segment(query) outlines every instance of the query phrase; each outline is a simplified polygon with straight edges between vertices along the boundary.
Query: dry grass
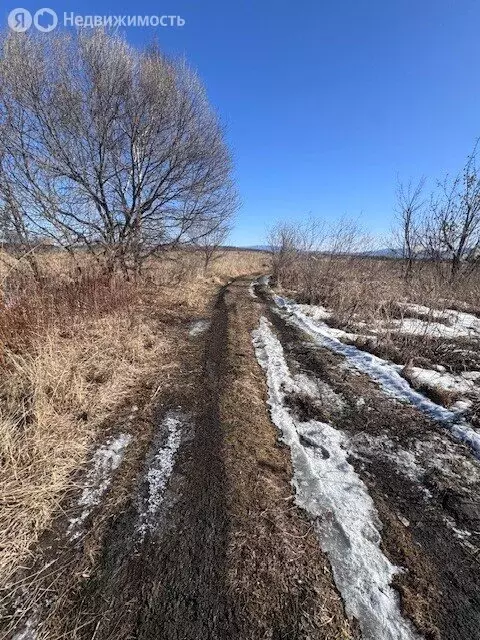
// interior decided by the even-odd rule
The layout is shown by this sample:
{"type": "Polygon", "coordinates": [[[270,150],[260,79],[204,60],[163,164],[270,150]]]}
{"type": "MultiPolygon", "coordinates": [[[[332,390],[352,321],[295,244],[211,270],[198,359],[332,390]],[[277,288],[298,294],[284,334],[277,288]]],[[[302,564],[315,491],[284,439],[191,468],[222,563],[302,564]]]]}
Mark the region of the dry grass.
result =
{"type": "Polygon", "coordinates": [[[228,252],[213,264],[209,273],[204,273],[200,256],[190,252],[152,261],[140,282],[108,281],[99,274],[85,256],[81,256],[81,272],[62,254],[41,255],[42,283],[34,282],[26,262],[17,261],[4,254],[0,255],[0,501],[0,584],[4,585],[29,553],[71,487],[73,474],[85,461],[92,443],[101,434],[104,423],[166,362],[175,360],[175,338],[171,328],[206,311],[213,291],[228,278],[245,272],[261,270],[262,254],[228,252]]]}
{"type": "Polygon", "coordinates": [[[402,261],[376,258],[333,256],[307,260],[305,263],[298,261],[282,274],[282,285],[285,289],[295,291],[300,301],[316,304],[322,303],[333,310],[338,321],[346,325],[354,319],[366,322],[374,322],[378,319],[387,320],[398,316],[398,302],[406,301],[442,310],[446,308],[456,308],[474,313],[480,311],[478,303],[480,296],[480,277],[475,273],[470,279],[450,285],[434,264],[425,262],[418,269],[409,283],[405,281],[402,261]]]}
{"type": "Polygon", "coordinates": [[[165,356],[167,346],[143,317],[116,311],[102,317],[75,323],[68,332],[58,327],[52,328],[44,335],[32,340],[31,351],[21,354],[5,349],[2,382],[0,388],[1,411],[0,430],[0,454],[2,461],[0,483],[2,500],[0,512],[0,581],[4,583],[44,529],[71,484],[70,476],[85,459],[89,447],[102,424],[112,412],[124,403],[131,393],[165,356]]]}
{"type": "Polygon", "coordinates": [[[445,365],[450,372],[459,372],[479,367],[475,357],[479,345],[473,339],[461,337],[449,339],[436,337],[431,330],[431,322],[449,325],[449,320],[443,319],[433,312],[454,309],[480,315],[480,278],[478,273],[472,274],[471,278],[451,285],[439,269],[438,265],[426,262],[418,265],[410,282],[405,281],[403,264],[401,260],[382,259],[353,256],[326,256],[313,259],[299,260],[283,273],[281,283],[284,288],[299,301],[314,304],[322,304],[333,312],[328,322],[332,326],[362,335],[354,343],[360,348],[403,365],[413,359],[418,366],[430,366],[434,363],[445,365]],[[415,335],[399,332],[399,321],[410,318],[422,321],[415,335]],[[416,310],[406,307],[405,303],[412,303],[426,307],[431,311],[416,310]]]}

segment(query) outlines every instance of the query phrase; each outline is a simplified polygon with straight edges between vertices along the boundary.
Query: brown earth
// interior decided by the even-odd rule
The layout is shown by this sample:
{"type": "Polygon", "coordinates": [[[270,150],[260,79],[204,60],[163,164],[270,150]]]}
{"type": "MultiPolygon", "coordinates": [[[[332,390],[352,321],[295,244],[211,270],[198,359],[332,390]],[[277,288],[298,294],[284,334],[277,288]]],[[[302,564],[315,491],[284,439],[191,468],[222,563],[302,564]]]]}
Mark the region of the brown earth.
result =
{"type": "Polygon", "coordinates": [[[345,639],[359,636],[345,617],[342,602],[334,586],[328,561],[319,548],[311,522],[294,505],[291,483],[292,473],[288,450],[278,444],[276,432],[268,417],[264,377],[255,360],[250,333],[257,324],[262,304],[247,296],[248,280],[238,280],[223,288],[213,306],[210,329],[206,334],[194,337],[178,332],[177,354],[178,365],[168,371],[168,382],[145,390],[135,419],[119,415],[110,432],[129,431],[135,438],[102,503],[85,523],[87,528],[80,540],[72,543],[65,536],[68,520],[74,514],[78,495],[69,495],[51,528],[32,552],[32,561],[17,577],[17,588],[11,587],[3,602],[6,622],[0,637],[12,638],[29,618],[36,629],[36,638],[97,640],[137,638],[188,639],[345,639]],[[161,418],[175,408],[190,416],[158,516],[155,530],[142,542],[138,535],[139,505],[143,499],[148,461],[165,440],[161,418]]]}
{"type": "Polygon", "coordinates": [[[110,420],[108,433],[130,432],[134,438],[101,506],[92,512],[81,539],[71,543],[66,536],[68,518],[75,516],[78,492],[66,497],[53,525],[32,552],[32,559],[3,598],[4,625],[0,627],[0,638],[11,640],[30,618],[37,632],[24,640],[127,640],[134,639],[343,640],[361,637],[355,621],[348,621],[327,560],[319,546],[312,521],[295,506],[289,450],[280,443],[268,414],[265,376],[256,361],[250,335],[262,315],[268,315],[283,345],[290,368],[326,383],[345,404],[342,412],[330,407],[326,398],[290,397],[289,404],[301,417],[326,420],[353,438],[388,438],[400,449],[411,450],[417,443],[434,447],[434,453],[453,454],[445,469],[428,466],[420,481],[407,477],[379,446],[367,446],[350,460],[370,491],[382,522],[382,548],[391,561],[406,570],[395,579],[404,612],[427,640],[474,640],[480,637],[479,563],[480,529],[479,481],[470,472],[471,454],[465,446],[452,442],[445,430],[414,410],[387,397],[365,375],[356,375],[342,366],[341,358],[317,346],[271,310],[268,294],[254,299],[248,295],[249,278],[239,278],[221,289],[208,314],[211,323],[208,332],[191,338],[185,318],[175,319],[176,361],[134,399],[139,409],[134,415],[127,406],[110,420]],[[140,511],[146,499],[146,476],[152,456],[165,444],[167,435],[162,418],[177,408],[187,417],[173,471],[166,487],[154,529],[142,540],[138,533],[140,511]],[[469,533],[468,544],[456,534],[451,525],[469,533]]]}

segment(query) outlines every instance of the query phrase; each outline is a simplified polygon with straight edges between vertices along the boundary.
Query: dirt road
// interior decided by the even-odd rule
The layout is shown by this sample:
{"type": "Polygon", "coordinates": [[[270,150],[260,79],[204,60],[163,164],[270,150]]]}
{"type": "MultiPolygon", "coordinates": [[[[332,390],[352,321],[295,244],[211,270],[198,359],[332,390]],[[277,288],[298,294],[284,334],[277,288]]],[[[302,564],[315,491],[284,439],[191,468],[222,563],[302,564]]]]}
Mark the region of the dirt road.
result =
{"type": "Polygon", "coordinates": [[[210,322],[178,329],[178,366],[168,372],[168,381],[138,399],[138,411],[127,413],[112,426],[110,445],[103,445],[96,499],[85,499],[88,471],[79,476],[79,494],[68,498],[54,526],[33,552],[33,559],[4,600],[3,638],[31,640],[70,638],[82,640],[172,639],[280,639],[417,638],[468,640],[480,639],[480,615],[477,538],[480,527],[477,493],[480,482],[479,466],[465,446],[452,441],[443,429],[417,411],[388,397],[367,376],[351,373],[339,356],[317,346],[275,310],[269,290],[244,278],[223,287],[213,304],[210,322]],[[358,520],[373,512],[375,522],[361,527],[353,539],[347,527],[350,515],[323,501],[329,480],[312,485],[312,471],[335,461],[335,454],[344,456],[328,472],[346,474],[348,488],[334,494],[344,507],[355,494],[358,520]],[[380,584],[381,570],[351,579],[347,560],[366,545],[394,587],[380,584]],[[272,401],[275,381],[268,367],[273,364],[287,377],[276,389],[279,405],[272,401]],[[296,450],[282,433],[281,419],[294,425],[296,450]],[[110,452],[118,434],[127,434],[125,450],[110,452]],[[266,336],[276,341],[276,361],[269,354],[266,336]],[[251,344],[263,316],[264,333],[251,344]],[[301,454],[307,457],[301,476],[298,466],[301,454]],[[336,450],[335,439],[340,432],[343,439],[336,450]],[[351,539],[361,545],[352,551],[351,539]]]}

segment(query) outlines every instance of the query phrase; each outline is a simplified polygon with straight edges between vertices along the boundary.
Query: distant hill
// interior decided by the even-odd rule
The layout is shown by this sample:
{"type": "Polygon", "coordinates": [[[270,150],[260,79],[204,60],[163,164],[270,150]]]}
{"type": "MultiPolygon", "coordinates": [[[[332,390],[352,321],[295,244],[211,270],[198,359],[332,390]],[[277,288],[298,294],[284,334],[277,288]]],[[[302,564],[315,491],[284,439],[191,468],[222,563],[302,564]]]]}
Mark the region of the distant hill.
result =
{"type": "MultiPolygon", "coordinates": [[[[398,258],[402,257],[402,253],[401,249],[384,248],[380,248],[363,252],[359,252],[355,255],[358,255],[368,257],[379,257],[394,258],[398,258]]],[[[253,245],[245,248],[250,250],[265,251],[270,251],[271,247],[268,245],[253,245]]]]}
{"type": "Polygon", "coordinates": [[[254,246],[250,246],[246,247],[247,249],[259,251],[268,251],[270,250],[270,246],[268,245],[252,245],[254,246]]]}
{"type": "Polygon", "coordinates": [[[360,255],[368,257],[375,257],[398,258],[402,257],[402,249],[382,248],[378,248],[380,249],[375,249],[368,251],[358,253],[360,255]]]}

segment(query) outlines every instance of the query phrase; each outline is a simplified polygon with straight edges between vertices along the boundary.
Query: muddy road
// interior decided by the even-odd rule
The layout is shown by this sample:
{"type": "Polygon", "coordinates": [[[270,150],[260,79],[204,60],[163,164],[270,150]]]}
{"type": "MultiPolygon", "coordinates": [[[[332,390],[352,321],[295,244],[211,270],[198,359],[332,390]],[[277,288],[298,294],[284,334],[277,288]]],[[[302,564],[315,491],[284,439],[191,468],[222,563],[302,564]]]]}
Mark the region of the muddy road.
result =
{"type": "Polygon", "coordinates": [[[211,306],[211,316],[178,330],[178,365],[168,370],[163,384],[145,391],[134,411],[126,409],[92,457],[92,468],[78,475],[78,494],[67,497],[53,526],[32,552],[32,561],[3,592],[1,637],[10,640],[76,639],[115,640],[145,639],[186,640],[389,639],[474,640],[480,637],[479,563],[480,535],[480,467],[468,447],[451,439],[445,428],[408,405],[386,395],[367,375],[349,370],[341,356],[319,346],[278,309],[268,287],[241,278],[222,288],[211,306]]]}

